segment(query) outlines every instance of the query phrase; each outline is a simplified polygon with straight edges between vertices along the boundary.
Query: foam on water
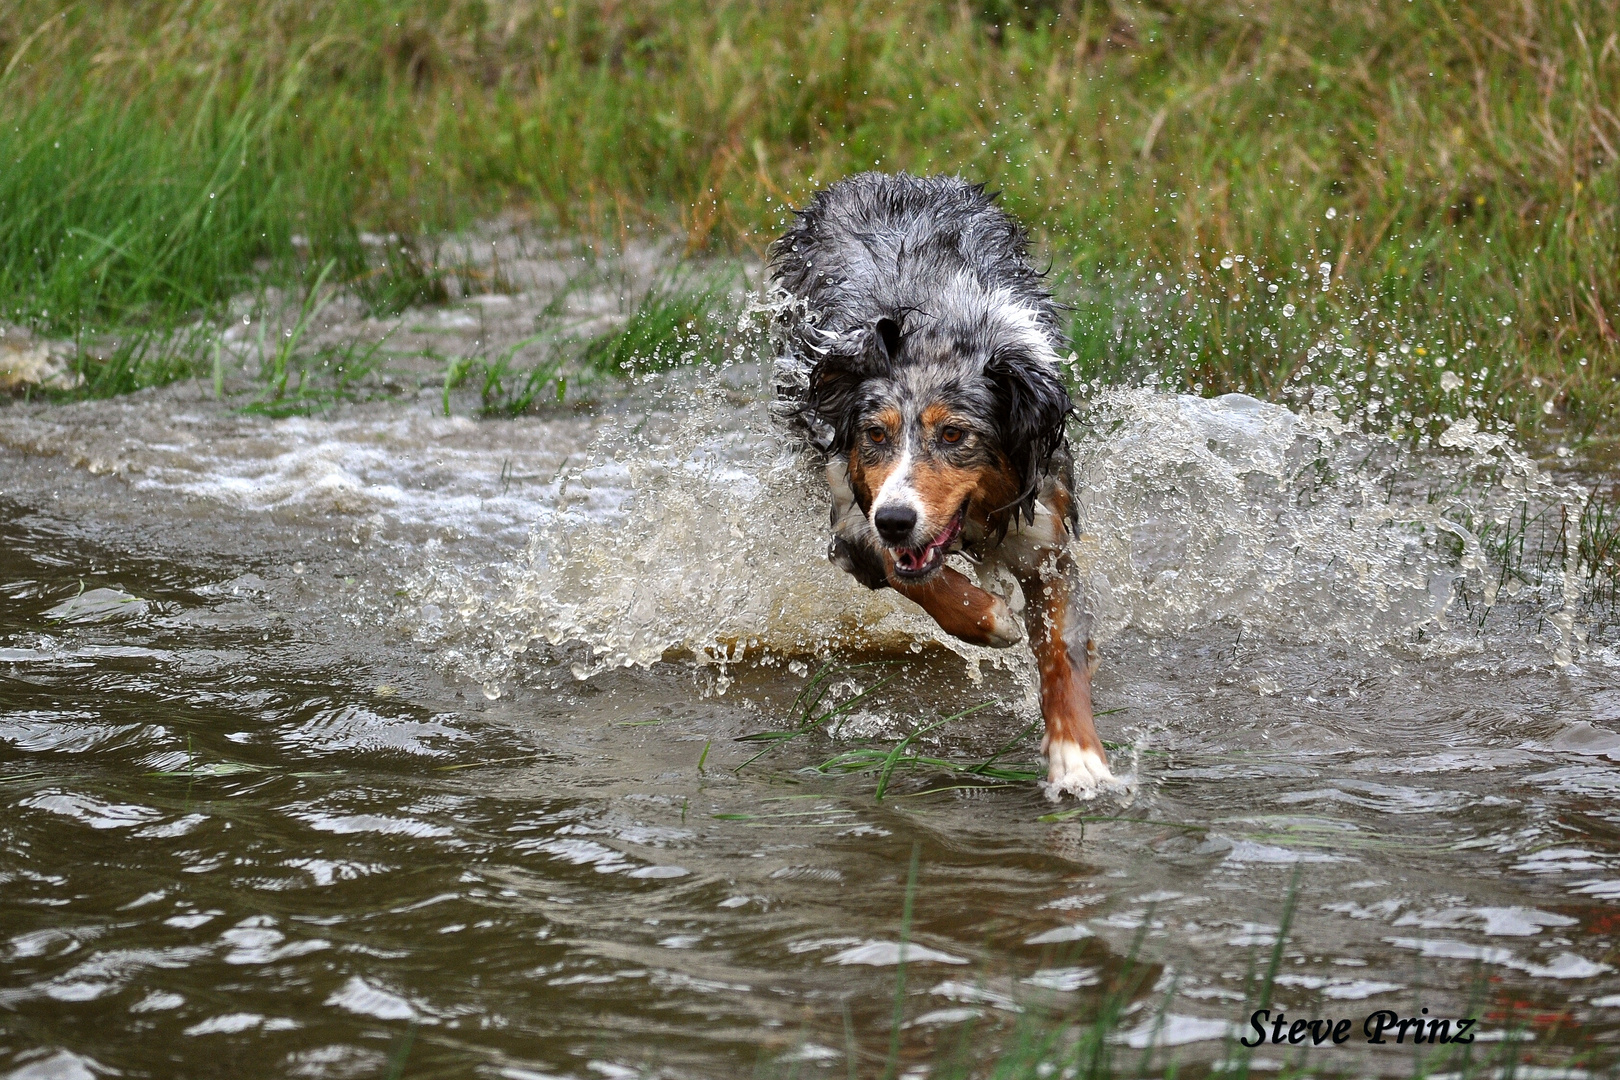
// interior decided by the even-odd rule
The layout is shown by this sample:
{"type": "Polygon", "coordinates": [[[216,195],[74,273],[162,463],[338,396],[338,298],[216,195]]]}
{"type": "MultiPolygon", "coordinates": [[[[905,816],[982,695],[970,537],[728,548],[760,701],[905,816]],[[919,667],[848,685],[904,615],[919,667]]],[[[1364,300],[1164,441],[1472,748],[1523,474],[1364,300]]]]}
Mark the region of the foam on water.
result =
{"type": "Polygon", "coordinates": [[[14,412],[0,420],[0,447],[36,456],[60,456],[95,473],[120,477],[136,490],[183,495],[252,514],[269,513],[287,520],[323,525],[336,521],[368,522],[413,545],[444,535],[521,538],[556,502],[556,477],[568,455],[587,439],[591,421],[572,417],[480,423],[466,416],[443,416],[438,394],[404,406],[393,403],[349,409],[336,416],[272,418],[224,411],[211,401],[188,400],[184,386],[142,399],[86,403],[61,412],[14,412]]]}

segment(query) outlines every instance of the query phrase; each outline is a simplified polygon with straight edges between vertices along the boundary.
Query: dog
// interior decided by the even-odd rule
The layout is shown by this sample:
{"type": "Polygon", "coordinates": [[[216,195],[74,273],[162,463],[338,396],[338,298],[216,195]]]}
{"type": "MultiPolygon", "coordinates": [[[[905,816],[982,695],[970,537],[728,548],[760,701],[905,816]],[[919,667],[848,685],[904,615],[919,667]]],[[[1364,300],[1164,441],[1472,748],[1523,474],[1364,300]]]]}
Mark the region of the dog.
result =
{"type": "Polygon", "coordinates": [[[1083,795],[1117,784],[1094,726],[1091,680],[1096,661],[1091,616],[1068,545],[1078,525],[1066,423],[1074,407],[1058,366],[1067,344],[1054,300],[1029,260],[1027,232],[983,188],[956,177],[863,173],[818,191],[771,247],[769,273],[780,293],[772,334],[777,351],[774,413],[824,465],[832,500],[829,558],[870,589],[891,588],[921,606],[948,634],[977,645],[1008,648],[1027,638],[1037,661],[1050,796],[1083,795]],[[1024,598],[1023,627],[1004,598],[991,594],[946,562],[956,552],[988,570],[998,565],[1010,571],[1024,598]]]}

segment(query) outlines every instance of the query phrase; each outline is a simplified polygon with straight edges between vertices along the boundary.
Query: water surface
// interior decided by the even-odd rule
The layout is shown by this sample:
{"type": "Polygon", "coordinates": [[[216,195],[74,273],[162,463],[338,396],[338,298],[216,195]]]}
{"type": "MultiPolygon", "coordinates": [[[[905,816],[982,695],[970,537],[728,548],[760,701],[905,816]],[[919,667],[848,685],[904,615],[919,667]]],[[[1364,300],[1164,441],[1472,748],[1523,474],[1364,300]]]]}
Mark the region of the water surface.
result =
{"type": "MultiPolygon", "coordinates": [[[[402,1060],[404,1076],[697,1076],[880,1073],[890,1045],[909,864],[919,864],[902,1003],[901,1060],[917,1071],[957,1050],[986,1062],[1033,1017],[1083,1024],[1129,969],[1132,1006],[1116,1037],[1193,1063],[1218,1061],[1298,882],[1275,998],[1291,1015],[1361,1018],[1379,1008],[1478,1017],[1488,1039],[1520,1031],[1538,1061],[1591,1052],[1605,1066],[1620,1028],[1616,903],[1620,898],[1620,670],[1541,578],[1510,588],[1464,539],[1436,539],[1457,464],[1402,457],[1257,403],[1121,395],[1082,446],[1088,558],[1105,636],[1097,696],[1128,795],[1053,805],[1032,782],[976,783],[934,769],[903,772],[879,801],[874,775],[822,776],[808,767],[988,702],[919,740],[926,754],[969,764],[1001,751],[1036,715],[1025,660],[942,643],[902,600],[861,591],[824,563],[820,491],[764,425],[755,370],[739,368],[544,417],[488,422],[436,415],[437,400],[367,404],[311,420],[238,416],[185,385],[108,403],[0,409],[0,1065],[12,1076],[383,1076],[402,1060]],[[894,677],[818,733],[773,748],[738,737],[791,726],[795,696],[830,662],[838,702],[894,677]]],[[[1312,1051],[1321,1069],[1409,1072],[1409,1046],[1312,1051]]],[[[1538,483],[1507,466],[1493,505],[1538,483]]],[[[999,760],[1035,763],[1033,733],[999,760]]]]}

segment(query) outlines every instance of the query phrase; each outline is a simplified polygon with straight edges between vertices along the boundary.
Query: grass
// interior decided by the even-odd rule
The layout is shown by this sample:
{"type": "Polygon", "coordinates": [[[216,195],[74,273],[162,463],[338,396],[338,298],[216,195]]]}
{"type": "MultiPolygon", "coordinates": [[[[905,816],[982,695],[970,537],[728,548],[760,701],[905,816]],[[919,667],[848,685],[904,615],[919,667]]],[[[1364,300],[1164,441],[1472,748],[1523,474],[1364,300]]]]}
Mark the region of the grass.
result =
{"type": "MultiPolygon", "coordinates": [[[[280,349],[261,377],[266,384],[264,389],[239,408],[241,412],[278,417],[315,414],[326,411],[341,402],[363,400],[376,395],[371,380],[383,361],[382,351],[388,340],[384,338],[369,342],[352,341],[340,346],[324,346],[307,355],[280,349]]],[[[216,396],[222,396],[220,379],[215,378],[216,396]]]]}
{"type": "Polygon", "coordinates": [[[792,741],[825,729],[829,722],[836,720],[899,676],[897,672],[892,672],[865,689],[835,704],[827,699],[842,678],[862,669],[893,665],[883,661],[848,666],[829,659],[814,673],[789,707],[789,725],[786,730],[773,729],[741,736],[737,741],[764,744],[764,748],[735,768],[733,772],[740,772],[772,751],[792,741]]]}
{"type": "Polygon", "coordinates": [[[479,387],[482,415],[521,415],[543,399],[543,390],[552,385],[557,403],[562,403],[567,387],[566,377],[561,372],[565,357],[559,353],[532,367],[520,367],[514,362],[519,353],[539,342],[546,335],[540,334],[523,339],[499,353],[492,362],[474,357],[452,359],[446,373],[443,392],[443,411],[446,416],[451,415],[451,393],[469,380],[479,387]]]}
{"type": "Polygon", "coordinates": [[[1577,524],[1577,549],[1582,567],[1586,567],[1591,598],[1596,604],[1620,605],[1620,490],[1611,484],[1607,491],[1598,491],[1587,503],[1577,524]]]}
{"type": "MultiPolygon", "coordinates": [[[[450,295],[443,270],[439,269],[436,253],[423,254],[418,243],[409,240],[397,240],[383,244],[381,262],[375,266],[369,265],[370,260],[359,260],[359,265],[351,266],[355,276],[354,290],[364,304],[368,314],[375,316],[396,315],[413,306],[429,306],[449,302],[450,295]]],[[[349,252],[351,263],[357,257],[349,252]]]]}
{"type": "MultiPolygon", "coordinates": [[[[1346,415],[1424,440],[1464,413],[1525,433],[1611,434],[1620,393],[1620,173],[1620,12],[1614,0],[1532,5],[1428,0],[1197,0],[1169,6],[1102,0],[935,5],[914,1],[758,4],[657,0],[612,4],[463,0],[235,4],[217,0],[101,4],[3,0],[0,20],[0,313],[54,335],[160,341],[267,278],[307,286],[325,265],[378,311],[435,300],[443,286],[420,239],[370,248],[361,232],[422,239],[503,210],[562,234],[621,240],[645,231],[681,236],[688,251],[758,253],[813,187],[865,167],[959,172],[990,183],[1038,233],[1060,294],[1073,304],[1077,382],[1145,379],[1205,394],[1240,388],[1279,400],[1320,402],[1327,384],[1346,415]]],[[[206,369],[206,344],[178,342],[167,360],[87,359],[116,368],[83,391],[108,394],[206,369]]],[[[638,356],[629,334],[594,354],[610,369],[638,356]]]]}
{"type": "Polygon", "coordinates": [[[123,326],[117,334],[103,341],[82,341],[73,368],[83,379],[82,385],[68,396],[109,397],[156,385],[162,385],[198,374],[202,357],[208,355],[218,339],[210,327],[195,324],[181,327],[123,326]]]}
{"type": "Polygon", "coordinates": [[[661,370],[689,363],[698,356],[709,357],[724,349],[723,312],[735,275],[716,274],[692,283],[675,276],[665,276],[646,290],[630,314],[623,329],[594,339],[586,347],[583,355],[589,367],[600,373],[612,375],[661,370]]]}
{"type": "MultiPolygon", "coordinates": [[[[858,745],[807,767],[806,772],[835,777],[870,776],[875,780],[873,799],[882,802],[899,774],[943,776],[958,783],[907,792],[902,797],[917,797],[968,787],[978,788],[1003,783],[1029,783],[1043,778],[1046,770],[1037,762],[1008,762],[1007,755],[1024,745],[1042,721],[1035,719],[983,761],[958,761],[919,753],[915,745],[926,735],[950,723],[1000,703],[989,700],[918,727],[897,740],[858,739],[858,745]]],[[[743,735],[735,741],[765,745],[733,771],[738,773],[771,752],[809,735],[836,733],[837,721],[899,676],[895,671],[838,702],[829,700],[835,687],[848,685],[852,676],[864,669],[893,666],[893,660],[847,665],[831,659],[817,668],[789,706],[787,726],[743,735]]],[[[802,815],[792,814],[730,814],[718,816],[731,820],[763,820],[802,815]]],[[[1096,713],[1100,717],[1118,714],[1123,708],[1096,713]]],[[[1065,819],[1069,815],[1043,816],[1042,821],[1065,819]]],[[[1117,744],[1104,744],[1111,750],[1127,749],[1117,744]]]]}
{"type": "Polygon", "coordinates": [[[482,416],[518,416],[550,400],[563,404],[572,378],[579,384],[652,372],[690,363],[699,356],[711,359],[732,353],[749,333],[731,329],[738,319],[730,297],[735,274],[693,271],[665,273],[644,289],[625,315],[623,326],[590,336],[581,335],[579,325],[593,320],[565,318],[567,298],[594,275],[578,275],[554,295],[536,318],[537,333],[516,342],[494,356],[455,357],[448,363],[443,384],[443,410],[450,415],[452,391],[469,384],[478,388],[482,416]],[[539,357],[525,364],[518,361],[525,352],[539,357]]]}
{"type": "MultiPolygon", "coordinates": [[[[987,1077],[997,1080],[1107,1080],[1119,1077],[1171,1077],[1184,1072],[1245,1078],[1255,1074],[1294,1077],[1346,1075],[1330,1055],[1311,1060],[1289,1046],[1247,1046],[1242,1040],[1255,1038],[1247,1022],[1252,1013],[1273,1008],[1300,893],[1301,869],[1297,864],[1284,896],[1276,934],[1264,954],[1251,948],[1242,1004],[1227,1006],[1236,1032],[1228,1035],[1214,1064],[1186,1065],[1175,1050],[1156,1046],[1176,996],[1176,981],[1159,978],[1167,969],[1144,958],[1144,947],[1153,917],[1152,906],[1122,959],[1106,974],[1101,992],[1089,1000],[1064,1002],[1032,998],[1018,1002],[1016,1019],[1004,1025],[979,1019],[963,1021],[948,1038],[943,1031],[928,1056],[927,1075],[947,1080],[987,1077]],[[1138,1052],[1128,1047],[1126,1027],[1149,1032],[1148,1045],[1138,1052]],[[1293,1058],[1278,1065],[1256,1059],[1293,1058]],[[1159,992],[1156,1010],[1149,997],[1159,992]]],[[[1597,1068],[1589,1053],[1563,1054],[1556,1048],[1530,1055],[1516,1037],[1498,1043],[1410,1046],[1406,1076],[1456,1078],[1549,1075],[1548,1063],[1572,1076],[1613,1075],[1613,1068],[1597,1068]]],[[[850,1075],[898,1076],[907,1056],[902,1035],[907,1009],[904,943],[910,942],[921,872],[920,847],[914,846],[906,879],[899,933],[902,950],[896,969],[893,1010],[886,1031],[872,1031],[872,1041],[883,1041],[884,1051],[865,1050],[846,1013],[846,1062],[850,1075]]],[[[1467,1015],[1481,1017],[1486,984],[1482,971],[1476,977],[1467,1015]]],[[[1491,1020],[1490,1030],[1514,1034],[1524,1028],[1511,1017],[1491,1020]]],[[[1323,1014],[1360,1017],[1354,1009],[1329,1008],[1323,1014]]],[[[1354,1027],[1352,1045],[1359,1044],[1364,1032],[1354,1027]]],[[[1394,1059],[1383,1057],[1379,1066],[1390,1069],[1394,1059]]]]}
{"type": "MultiPolygon", "coordinates": [[[[1598,482],[1578,501],[1569,493],[1543,493],[1540,499],[1527,496],[1505,507],[1500,518],[1480,512],[1460,499],[1450,518],[1476,537],[1489,569],[1479,586],[1461,588],[1458,598],[1471,619],[1481,626],[1496,612],[1516,598],[1536,597],[1579,612],[1587,621],[1587,629],[1611,641],[1620,627],[1620,484],[1598,482]]],[[[1457,559],[1463,556],[1463,541],[1453,536],[1444,539],[1457,559]]],[[[1485,487],[1504,478],[1494,470],[1487,475],[1485,487]]]]}

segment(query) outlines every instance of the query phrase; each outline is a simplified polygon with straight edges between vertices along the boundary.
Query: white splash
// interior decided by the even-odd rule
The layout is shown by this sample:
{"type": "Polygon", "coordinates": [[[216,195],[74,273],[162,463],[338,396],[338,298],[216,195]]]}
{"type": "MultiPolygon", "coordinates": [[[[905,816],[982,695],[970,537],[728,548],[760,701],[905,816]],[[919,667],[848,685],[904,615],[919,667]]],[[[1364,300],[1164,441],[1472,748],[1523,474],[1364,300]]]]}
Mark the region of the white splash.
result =
{"type": "MultiPolygon", "coordinates": [[[[1369,648],[1420,643],[1425,650],[1474,647],[1458,608],[1464,596],[1495,602],[1497,579],[1476,529],[1478,522],[1502,520],[1515,503],[1559,494],[1505,439],[1459,425],[1438,451],[1415,456],[1386,439],[1354,433],[1329,412],[1296,412],[1237,394],[1208,399],[1136,389],[1105,392],[1093,401],[1075,445],[1082,524],[1077,553],[1087,571],[1102,641],[1130,628],[1152,635],[1177,634],[1218,620],[1299,640],[1340,642],[1369,648]]],[[[497,695],[531,649],[570,662],[576,677],[688,656],[720,669],[743,658],[807,656],[848,649],[904,652],[943,645],[973,663],[1025,667],[1024,650],[980,650],[949,639],[917,608],[890,591],[868,592],[825,561],[827,496],[818,475],[779,441],[761,401],[738,403],[735,391],[687,386],[680,390],[680,413],[651,424],[645,416],[608,425],[557,485],[557,504],[538,522],[521,557],[490,576],[451,561],[434,563],[412,583],[412,634],[497,695]]],[[[1561,576],[1535,586],[1550,603],[1544,642],[1564,662],[1578,643],[1561,576]]]]}

